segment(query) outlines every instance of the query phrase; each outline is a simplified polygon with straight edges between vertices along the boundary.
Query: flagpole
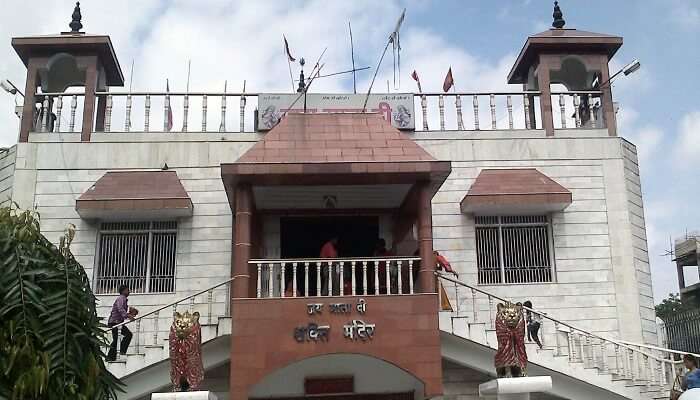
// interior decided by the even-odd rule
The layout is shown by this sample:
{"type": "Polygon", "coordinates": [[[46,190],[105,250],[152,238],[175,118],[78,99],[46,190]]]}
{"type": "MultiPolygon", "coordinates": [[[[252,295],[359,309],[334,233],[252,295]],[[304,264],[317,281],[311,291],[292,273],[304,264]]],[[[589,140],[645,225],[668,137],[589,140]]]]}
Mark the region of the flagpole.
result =
{"type": "Polygon", "coordinates": [[[129,89],[129,93],[133,92],[132,91],[133,78],[134,70],[134,60],[132,57],[131,69],[130,80],[129,89]]]}
{"type": "Polygon", "coordinates": [[[127,122],[126,120],[127,127],[127,131],[130,130],[131,126],[131,97],[133,81],[134,67],[134,60],[132,57],[131,69],[129,87],[129,95],[127,101],[128,110],[127,111],[127,122]]]}
{"type": "Polygon", "coordinates": [[[186,92],[189,93],[190,82],[191,64],[191,59],[189,59],[188,62],[188,68],[187,79],[186,88],[186,92]]]}
{"type": "Polygon", "coordinates": [[[353,39],[351,25],[350,21],[348,22],[350,39],[351,51],[352,68],[353,76],[353,93],[355,94],[357,93],[356,88],[356,80],[355,67],[354,52],[353,39]]]}
{"type": "Polygon", "coordinates": [[[284,50],[285,54],[285,56],[288,62],[288,66],[291,84],[292,86],[292,92],[294,92],[295,91],[294,80],[291,68],[291,63],[290,56],[288,52],[288,42],[286,41],[286,37],[283,35],[285,46],[284,50]]]}
{"type": "Polygon", "coordinates": [[[386,45],[383,51],[376,68],[370,85],[364,101],[362,112],[365,112],[368,100],[370,94],[377,75],[384,57],[388,49],[389,45],[393,43],[404,17],[406,9],[405,8],[394,30],[387,41],[386,45]]]}
{"type": "Polygon", "coordinates": [[[189,100],[189,94],[191,66],[191,59],[188,59],[187,77],[186,86],[186,94],[184,98],[183,105],[183,126],[182,131],[186,133],[188,126],[188,122],[189,100]]]}
{"type": "Polygon", "coordinates": [[[291,68],[291,63],[288,57],[287,58],[289,71],[291,83],[292,85],[292,89],[293,93],[295,89],[294,85],[294,81],[291,68]]]}

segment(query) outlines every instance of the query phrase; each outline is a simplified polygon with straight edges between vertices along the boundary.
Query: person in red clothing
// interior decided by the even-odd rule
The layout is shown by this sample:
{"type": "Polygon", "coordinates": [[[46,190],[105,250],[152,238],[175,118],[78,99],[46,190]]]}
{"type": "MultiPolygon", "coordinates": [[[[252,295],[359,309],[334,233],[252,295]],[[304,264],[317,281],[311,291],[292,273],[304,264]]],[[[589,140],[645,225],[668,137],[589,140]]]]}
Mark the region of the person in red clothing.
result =
{"type": "MultiPolygon", "coordinates": [[[[339,240],[336,235],[329,240],[322,246],[320,251],[319,258],[325,258],[334,259],[338,258],[338,253],[337,248],[339,240]]],[[[324,295],[331,295],[328,292],[328,285],[329,267],[331,266],[331,262],[327,264],[322,266],[321,277],[321,293],[324,295]]]]}
{"type": "Polygon", "coordinates": [[[434,251],[434,253],[436,261],[438,268],[438,270],[444,270],[444,271],[455,275],[455,277],[458,277],[458,273],[451,267],[451,265],[448,260],[437,251],[434,251]]]}
{"type": "MultiPolygon", "coordinates": [[[[448,260],[437,251],[435,249],[434,253],[435,259],[437,266],[438,271],[444,271],[448,273],[454,274],[455,277],[458,277],[458,273],[452,268],[448,260]]],[[[453,310],[446,292],[441,282],[438,279],[438,284],[440,292],[440,296],[441,308],[444,311],[453,311],[453,310]]]]}
{"type": "Polygon", "coordinates": [[[319,258],[338,258],[338,253],[337,248],[339,239],[337,237],[333,237],[324,244],[321,248],[319,258]]]}

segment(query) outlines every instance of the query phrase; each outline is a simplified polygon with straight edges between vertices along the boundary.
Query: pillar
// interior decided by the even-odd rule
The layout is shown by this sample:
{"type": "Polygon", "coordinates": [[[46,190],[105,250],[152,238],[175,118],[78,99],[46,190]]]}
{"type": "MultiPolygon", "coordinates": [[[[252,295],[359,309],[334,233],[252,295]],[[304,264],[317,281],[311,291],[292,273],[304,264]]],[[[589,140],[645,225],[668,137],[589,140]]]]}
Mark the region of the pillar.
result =
{"type": "Polygon", "coordinates": [[[81,142],[89,142],[93,128],[93,122],[95,118],[96,100],[95,92],[96,92],[98,76],[97,63],[98,61],[97,56],[85,56],[86,62],[85,89],[83,112],[83,117],[81,135],[81,142]]]}
{"type": "Polygon", "coordinates": [[[685,288],[684,269],[684,268],[680,261],[676,261],[677,267],[677,274],[679,286],[679,290],[685,288]]]}
{"type": "Polygon", "coordinates": [[[433,251],[432,228],[432,208],[431,201],[432,199],[429,182],[423,182],[419,184],[417,215],[419,253],[421,260],[418,279],[420,293],[436,293],[436,276],[435,278],[436,263],[433,251]]]}
{"type": "Polygon", "coordinates": [[[550,77],[551,57],[545,56],[540,56],[540,60],[537,70],[538,86],[541,94],[540,97],[540,102],[542,125],[547,136],[554,136],[554,129],[551,98],[550,77]]]}
{"type": "Polygon", "coordinates": [[[46,63],[46,59],[32,58],[29,61],[27,68],[27,76],[24,93],[25,93],[23,109],[19,137],[19,142],[28,142],[29,134],[34,127],[34,123],[36,104],[36,100],[35,95],[38,84],[38,69],[42,62],[46,63]]]}
{"type": "Polygon", "coordinates": [[[98,96],[97,99],[97,105],[95,123],[95,127],[94,132],[104,132],[105,124],[107,96],[98,96]]]}
{"type": "Polygon", "coordinates": [[[236,186],[234,195],[235,197],[235,218],[234,222],[235,226],[233,255],[232,272],[232,276],[240,276],[232,282],[232,298],[243,298],[249,296],[249,289],[250,275],[248,263],[251,257],[252,239],[252,210],[253,202],[252,189],[250,185],[244,183],[236,186]]]}
{"type": "MultiPolygon", "coordinates": [[[[600,88],[601,92],[601,104],[603,116],[608,132],[609,136],[617,136],[616,127],[616,119],[610,81],[608,83],[609,73],[607,56],[601,55],[599,58],[599,63],[601,66],[601,82],[608,82],[607,83],[600,88]]],[[[598,127],[602,127],[601,122],[597,121],[598,127]]]]}

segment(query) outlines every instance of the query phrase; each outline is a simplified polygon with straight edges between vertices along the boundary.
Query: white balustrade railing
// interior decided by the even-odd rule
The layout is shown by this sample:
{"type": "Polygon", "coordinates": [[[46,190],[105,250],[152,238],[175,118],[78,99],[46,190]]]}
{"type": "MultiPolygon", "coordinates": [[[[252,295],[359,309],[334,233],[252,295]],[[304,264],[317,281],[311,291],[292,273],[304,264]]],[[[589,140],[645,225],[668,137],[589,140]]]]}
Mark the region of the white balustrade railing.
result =
{"type": "MultiPolygon", "coordinates": [[[[95,107],[97,125],[95,131],[117,132],[253,132],[256,124],[254,119],[258,93],[177,92],[97,92],[98,103],[95,107]],[[238,105],[238,112],[227,110],[238,105]]],[[[517,92],[482,92],[430,93],[414,94],[416,131],[465,131],[542,129],[540,102],[541,93],[537,91],[517,92]]],[[[602,112],[600,92],[596,91],[554,92],[551,99],[553,123],[556,129],[603,128],[605,124],[602,112]]],[[[83,93],[37,93],[38,106],[34,132],[78,132],[82,130],[83,93]]]]}
{"type": "Polygon", "coordinates": [[[49,94],[36,94],[37,104],[34,115],[33,128],[33,132],[80,132],[82,127],[83,112],[84,100],[83,102],[84,94],[80,93],[53,93],[49,94]]]}
{"type": "Polygon", "coordinates": [[[259,259],[250,261],[251,274],[256,277],[256,292],[258,298],[322,296],[377,295],[394,295],[413,294],[420,258],[414,257],[384,257],[378,258],[301,259],[259,259]]]}
{"type": "Polygon", "coordinates": [[[424,93],[415,95],[416,131],[465,131],[531,129],[541,128],[542,124],[537,122],[539,118],[539,101],[540,91],[525,91],[523,92],[469,92],[441,93],[424,93]],[[533,119],[529,114],[531,110],[535,111],[537,116],[533,119]]]}
{"type": "Polygon", "coordinates": [[[253,131],[255,125],[253,109],[257,107],[257,102],[248,106],[247,97],[257,98],[257,94],[238,93],[170,92],[96,92],[97,98],[106,98],[104,132],[114,132],[114,126],[123,126],[119,124],[115,125],[113,119],[123,119],[124,132],[236,132],[253,131]],[[227,114],[227,105],[232,97],[237,98],[240,112],[227,114]],[[227,130],[227,127],[239,127],[235,130],[227,130]]]}
{"type": "MultiPolygon", "coordinates": [[[[610,338],[582,329],[552,317],[540,310],[524,308],[542,317],[542,324],[539,331],[539,339],[545,347],[553,350],[555,356],[565,356],[571,363],[581,363],[587,368],[593,368],[602,373],[611,374],[619,378],[637,381],[661,390],[669,390],[672,386],[676,375],[683,373],[684,367],[680,359],[681,353],[668,349],[647,345],[641,345],[610,338]]],[[[474,323],[486,323],[489,329],[495,329],[496,304],[507,300],[443,274],[437,273],[450,296],[454,293],[457,314],[470,319],[474,323]]]]}

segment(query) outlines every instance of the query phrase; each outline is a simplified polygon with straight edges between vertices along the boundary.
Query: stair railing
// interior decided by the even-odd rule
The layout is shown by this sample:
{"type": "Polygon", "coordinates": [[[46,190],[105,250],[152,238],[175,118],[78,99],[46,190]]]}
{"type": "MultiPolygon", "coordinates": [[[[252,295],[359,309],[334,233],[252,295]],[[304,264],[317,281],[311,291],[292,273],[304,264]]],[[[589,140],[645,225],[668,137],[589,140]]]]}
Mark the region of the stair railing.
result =
{"type": "MultiPolygon", "coordinates": [[[[237,278],[250,275],[235,275],[224,281],[157,308],[130,320],[125,321],[110,328],[103,329],[110,336],[113,329],[128,325],[132,328],[132,340],[134,352],[138,354],[141,346],[150,347],[160,346],[159,341],[160,327],[164,327],[166,333],[179,306],[184,304],[189,312],[200,311],[200,324],[212,324],[217,322],[219,317],[230,317],[231,283],[237,278]],[[172,313],[160,313],[164,310],[172,308],[172,313]],[[147,325],[150,321],[150,326],[143,330],[141,325],[147,325]],[[150,336],[151,344],[145,343],[150,336]],[[142,334],[146,335],[143,339],[142,334]]],[[[122,339],[122,329],[118,329],[118,344],[122,339]]],[[[121,355],[117,351],[117,361],[121,355]]]]}
{"type": "MultiPolygon", "coordinates": [[[[613,375],[619,378],[645,383],[649,387],[653,386],[668,390],[673,384],[676,374],[682,373],[683,369],[682,361],[639,348],[619,340],[604,337],[577,327],[552,317],[541,311],[523,306],[523,308],[542,317],[543,323],[540,329],[541,344],[553,347],[555,356],[566,356],[571,363],[580,363],[586,368],[596,368],[600,373],[613,375]]],[[[474,322],[482,322],[484,312],[488,312],[488,322],[491,329],[495,329],[495,302],[504,302],[508,300],[436,271],[437,278],[453,283],[458,305],[460,303],[459,286],[469,290],[470,296],[464,297],[467,303],[471,303],[471,311],[461,306],[461,312],[467,312],[466,318],[472,318],[474,322]]],[[[670,354],[674,351],[659,348],[670,354]]],[[[460,313],[460,305],[457,309],[460,313]]]]}

